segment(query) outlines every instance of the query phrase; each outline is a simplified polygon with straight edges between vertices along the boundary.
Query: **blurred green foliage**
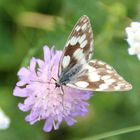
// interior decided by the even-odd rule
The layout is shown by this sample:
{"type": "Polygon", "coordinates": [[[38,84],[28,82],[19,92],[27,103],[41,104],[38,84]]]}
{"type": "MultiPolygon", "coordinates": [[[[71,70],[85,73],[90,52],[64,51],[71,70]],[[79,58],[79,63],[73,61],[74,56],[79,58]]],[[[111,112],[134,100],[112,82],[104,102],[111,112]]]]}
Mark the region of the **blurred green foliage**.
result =
{"type": "MultiPolygon", "coordinates": [[[[9,0],[1,0],[0,3],[0,105],[2,108],[11,119],[11,123],[10,128],[4,131],[0,131],[0,140],[54,140],[58,139],[65,140],[69,140],[78,139],[121,128],[140,124],[140,113],[139,109],[140,105],[140,87],[139,85],[140,81],[139,77],[140,71],[140,63],[135,56],[129,56],[127,51],[128,47],[125,34],[125,27],[130,25],[130,21],[139,21],[140,13],[140,0],[89,0],[88,1],[82,0],[43,0],[39,1],[29,0],[31,1],[24,0],[20,1],[16,0],[11,1],[9,0]],[[94,57],[102,60],[110,64],[124,77],[133,85],[133,90],[127,92],[105,93],[97,93],[90,100],[89,112],[86,117],[78,118],[78,123],[71,127],[66,126],[65,122],[58,131],[54,131],[50,133],[46,133],[42,131],[43,121],[32,126],[25,122],[24,118],[27,114],[20,111],[17,107],[18,102],[23,100],[12,95],[13,89],[18,79],[17,78],[16,73],[21,66],[26,66],[32,56],[42,57],[42,47],[45,43],[50,46],[55,45],[55,49],[63,49],[64,45],[71,30],[78,18],[84,14],[88,15],[91,21],[94,33],[95,47],[94,57]],[[55,19],[56,15],[60,17],[60,21],[55,19]],[[42,15],[43,16],[39,21],[38,18],[42,15]],[[50,19],[54,17],[54,20],[50,19]]],[[[140,138],[140,132],[137,132],[108,138],[107,140],[125,140],[123,139],[132,140],[130,139],[139,140],[140,138]]]]}

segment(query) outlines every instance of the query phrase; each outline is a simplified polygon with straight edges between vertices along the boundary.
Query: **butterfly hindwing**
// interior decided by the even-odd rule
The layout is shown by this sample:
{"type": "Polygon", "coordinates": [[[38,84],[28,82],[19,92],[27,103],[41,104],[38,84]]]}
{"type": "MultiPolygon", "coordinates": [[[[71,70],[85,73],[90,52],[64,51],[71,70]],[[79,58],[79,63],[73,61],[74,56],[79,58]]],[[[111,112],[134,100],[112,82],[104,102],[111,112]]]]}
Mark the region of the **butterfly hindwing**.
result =
{"type": "Polygon", "coordinates": [[[63,71],[65,69],[69,69],[71,68],[78,63],[82,64],[82,65],[88,62],[88,61],[91,57],[93,50],[93,35],[91,25],[88,17],[86,16],[82,16],[78,21],[74,27],[69,37],[68,38],[67,42],[63,51],[63,53],[60,61],[59,68],[59,76],[63,71]]]}
{"type": "Polygon", "coordinates": [[[97,60],[91,60],[84,68],[85,73],[84,73],[81,75],[77,76],[76,80],[71,83],[68,84],[68,86],[75,88],[81,89],[84,90],[101,91],[123,91],[130,90],[132,87],[129,83],[122,78],[112,67],[105,63],[101,61],[97,60]]]}

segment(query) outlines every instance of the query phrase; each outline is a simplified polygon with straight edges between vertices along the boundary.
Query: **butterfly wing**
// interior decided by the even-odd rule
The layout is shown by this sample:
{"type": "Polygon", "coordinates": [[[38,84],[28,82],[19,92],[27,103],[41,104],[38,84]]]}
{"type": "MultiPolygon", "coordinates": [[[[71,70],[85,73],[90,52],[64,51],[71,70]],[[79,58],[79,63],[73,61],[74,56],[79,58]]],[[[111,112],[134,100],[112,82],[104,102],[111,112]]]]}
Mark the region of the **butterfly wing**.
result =
{"type": "Polygon", "coordinates": [[[84,15],[78,21],[74,27],[69,37],[68,38],[67,42],[63,51],[62,57],[61,57],[59,65],[59,73],[58,71],[59,77],[64,70],[66,70],[66,71],[70,69],[77,64],[81,64],[82,65],[88,62],[89,59],[91,58],[93,50],[93,35],[91,25],[88,17],[84,15]]]}
{"type": "Polygon", "coordinates": [[[131,84],[130,84],[121,77],[112,67],[105,63],[101,61],[96,60],[92,60],[84,67],[84,71],[85,71],[81,76],[80,74],[76,77],[75,81],[71,81],[71,83],[68,83],[67,86],[84,90],[99,91],[126,91],[132,89],[132,88],[131,84]]]}

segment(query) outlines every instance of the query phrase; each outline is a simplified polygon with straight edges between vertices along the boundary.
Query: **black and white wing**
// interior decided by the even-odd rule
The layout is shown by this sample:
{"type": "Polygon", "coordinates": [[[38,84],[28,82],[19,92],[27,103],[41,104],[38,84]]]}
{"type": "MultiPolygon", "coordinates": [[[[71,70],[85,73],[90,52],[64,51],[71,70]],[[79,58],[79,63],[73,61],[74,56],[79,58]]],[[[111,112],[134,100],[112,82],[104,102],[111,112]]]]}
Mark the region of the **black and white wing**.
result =
{"type": "Polygon", "coordinates": [[[81,74],[83,75],[77,75],[79,76],[75,78],[77,79],[71,83],[68,84],[68,86],[75,88],[81,89],[83,90],[100,91],[126,91],[132,89],[132,85],[130,84],[126,81],[110,66],[104,62],[103,61],[95,60],[91,60],[84,68],[85,73],[81,74]]]}
{"type": "Polygon", "coordinates": [[[69,37],[68,38],[67,42],[63,51],[63,53],[60,61],[59,68],[59,76],[63,71],[63,70],[72,68],[74,66],[79,63],[80,64],[82,65],[88,62],[89,59],[91,58],[93,50],[93,35],[91,25],[88,17],[84,15],[78,21],[74,27],[69,37]]]}

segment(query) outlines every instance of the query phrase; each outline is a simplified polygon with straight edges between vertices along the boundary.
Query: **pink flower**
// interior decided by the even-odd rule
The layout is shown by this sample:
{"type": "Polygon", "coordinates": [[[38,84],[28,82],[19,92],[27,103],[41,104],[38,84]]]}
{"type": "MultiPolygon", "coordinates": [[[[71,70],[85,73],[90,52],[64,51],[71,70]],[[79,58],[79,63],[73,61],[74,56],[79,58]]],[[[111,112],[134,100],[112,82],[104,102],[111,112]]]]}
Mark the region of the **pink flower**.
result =
{"type": "Polygon", "coordinates": [[[62,91],[60,87],[56,88],[54,79],[58,79],[58,69],[60,58],[62,54],[62,51],[58,51],[54,52],[53,48],[51,49],[50,49],[46,46],[44,46],[44,60],[33,58],[31,59],[30,64],[28,68],[23,67],[18,71],[19,82],[17,82],[16,86],[13,93],[16,97],[17,96],[25,98],[24,103],[19,103],[18,108],[19,106],[19,109],[25,112],[30,111],[29,115],[26,116],[25,120],[33,124],[38,121],[41,120],[45,120],[44,131],[48,132],[52,130],[53,126],[55,130],[59,128],[59,126],[64,119],[69,126],[73,125],[76,121],[73,117],[80,116],[84,116],[88,111],[87,107],[89,103],[85,102],[91,97],[91,93],[92,92],[75,89],[69,87],[63,86],[64,92],[63,94],[62,91]]]}

